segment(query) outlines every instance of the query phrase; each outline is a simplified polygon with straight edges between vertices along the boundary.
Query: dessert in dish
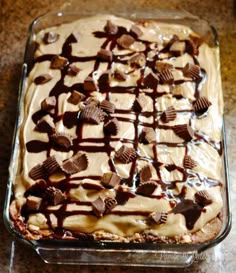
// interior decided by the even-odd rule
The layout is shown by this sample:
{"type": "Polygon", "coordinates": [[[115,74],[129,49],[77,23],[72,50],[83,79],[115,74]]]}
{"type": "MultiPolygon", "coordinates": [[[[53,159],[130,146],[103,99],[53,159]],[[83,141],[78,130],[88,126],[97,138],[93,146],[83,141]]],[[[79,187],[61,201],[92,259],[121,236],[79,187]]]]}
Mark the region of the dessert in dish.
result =
{"type": "Polygon", "coordinates": [[[42,30],[34,37],[37,44],[33,65],[28,74],[25,90],[24,106],[19,134],[20,138],[19,171],[14,186],[13,198],[10,207],[10,216],[17,230],[28,240],[51,239],[68,239],[128,242],[163,242],[192,243],[205,242],[217,236],[222,226],[221,213],[223,203],[221,191],[223,187],[222,166],[222,119],[223,105],[219,69],[218,50],[209,46],[199,35],[186,26],[147,20],[134,21],[110,15],[97,15],[42,30]]]}

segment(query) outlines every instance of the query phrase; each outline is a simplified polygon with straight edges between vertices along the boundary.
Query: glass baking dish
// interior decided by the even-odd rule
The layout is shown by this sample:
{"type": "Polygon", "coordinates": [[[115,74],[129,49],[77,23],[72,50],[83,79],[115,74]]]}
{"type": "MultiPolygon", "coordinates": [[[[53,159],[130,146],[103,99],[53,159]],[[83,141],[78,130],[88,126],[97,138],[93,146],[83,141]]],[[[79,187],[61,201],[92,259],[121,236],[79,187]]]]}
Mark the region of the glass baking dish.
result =
{"type": "MultiPolygon", "coordinates": [[[[35,35],[41,30],[45,28],[64,23],[70,22],[83,17],[96,14],[93,12],[76,12],[61,11],[49,13],[38,18],[32,22],[29,31],[22,71],[22,76],[19,91],[18,112],[12,149],[12,154],[9,169],[9,179],[7,189],[4,212],[4,220],[7,228],[13,236],[34,249],[46,263],[69,264],[81,264],[137,266],[170,267],[184,267],[190,265],[197,257],[197,255],[205,250],[218,244],[226,237],[230,230],[231,226],[231,218],[229,194],[229,180],[227,160],[225,133],[224,126],[222,132],[223,138],[222,142],[223,150],[224,178],[223,197],[224,205],[222,211],[223,223],[221,231],[215,239],[202,243],[194,244],[150,243],[132,243],[102,242],[94,241],[90,242],[74,240],[27,240],[16,230],[11,221],[9,213],[9,208],[13,193],[14,182],[17,178],[20,168],[19,131],[22,121],[22,110],[27,76],[32,66],[33,57],[35,50],[35,35]]],[[[164,22],[187,25],[206,39],[209,45],[213,47],[219,47],[217,38],[217,34],[214,28],[209,26],[208,23],[188,13],[174,10],[157,10],[144,12],[145,11],[128,14],[124,12],[111,12],[115,15],[134,20],[143,19],[153,19],[164,22]]]]}

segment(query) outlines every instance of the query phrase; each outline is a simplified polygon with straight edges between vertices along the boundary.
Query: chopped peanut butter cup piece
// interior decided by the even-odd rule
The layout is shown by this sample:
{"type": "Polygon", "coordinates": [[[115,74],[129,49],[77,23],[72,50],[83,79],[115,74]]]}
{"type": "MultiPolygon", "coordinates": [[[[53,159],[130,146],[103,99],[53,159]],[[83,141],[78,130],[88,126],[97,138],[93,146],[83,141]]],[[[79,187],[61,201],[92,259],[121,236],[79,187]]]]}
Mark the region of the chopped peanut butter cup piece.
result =
{"type": "Polygon", "coordinates": [[[82,111],[79,118],[83,121],[89,123],[94,124],[98,124],[102,121],[104,120],[105,114],[100,108],[92,106],[86,106],[82,111]]]}
{"type": "Polygon", "coordinates": [[[169,84],[169,85],[173,84],[174,80],[174,78],[172,72],[171,73],[170,69],[165,69],[167,70],[163,70],[159,75],[160,83],[163,84],[169,84]]]}
{"type": "Polygon", "coordinates": [[[190,54],[191,55],[198,55],[199,51],[198,52],[197,43],[196,45],[192,39],[188,39],[190,40],[186,40],[186,52],[190,54]]]}
{"type": "Polygon", "coordinates": [[[112,51],[101,48],[98,52],[97,55],[97,57],[101,60],[111,62],[113,58],[113,56],[112,51]]]}
{"type": "Polygon", "coordinates": [[[109,101],[107,100],[103,100],[100,104],[100,108],[106,112],[109,113],[114,113],[115,111],[115,105],[109,101]]]}
{"type": "Polygon", "coordinates": [[[88,76],[84,81],[83,87],[85,91],[95,91],[97,90],[97,86],[95,82],[92,77],[88,76]]]}
{"type": "Polygon", "coordinates": [[[57,55],[58,56],[53,56],[51,60],[51,63],[50,68],[55,69],[63,69],[68,63],[68,59],[64,57],[57,55]]]}
{"type": "Polygon", "coordinates": [[[68,75],[72,76],[76,76],[80,71],[80,70],[76,65],[70,64],[72,65],[69,65],[67,72],[68,75]]]}
{"type": "Polygon", "coordinates": [[[129,49],[131,45],[135,42],[135,40],[132,36],[127,34],[123,34],[118,40],[117,38],[117,44],[123,48],[125,49],[129,49]]]}
{"type": "Polygon", "coordinates": [[[194,136],[194,132],[192,128],[187,124],[184,124],[180,125],[175,125],[173,129],[176,135],[185,140],[186,141],[190,141],[192,140],[194,136]]]}
{"type": "Polygon", "coordinates": [[[156,141],[156,137],[155,130],[153,128],[145,127],[142,131],[139,137],[139,140],[141,143],[148,144],[156,141]]]}
{"type": "Polygon", "coordinates": [[[158,224],[162,224],[166,223],[168,215],[167,213],[163,212],[153,212],[155,213],[151,213],[149,216],[149,219],[154,222],[154,223],[160,225],[158,224]]]}
{"type": "Polygon", "coordinates": [[[117,135],[118,133],[119,127],[119,123],[117,119],[118,118],[111,118],[113,119],[109,120],[106,122],[104,124],[103,130],[105,135],[117,135]]]}
{"type": "Polygon", "coordinates": [[[160,61],[156,61],[156,68],[159,73],[163,72],[163,71],[172,69],[173,67],[173,65],[169,63],[160,61]]]}
{"type": "Polygon", "coordinates": [[[195,80],[196,79],[197,79],[201,78],[200,73],[201,71],[199,66],[194,64],[188,63],[187,63],[183,69],[183,73],[185,77],[191,78],[195,80]]]}
{"type": "Polygon", "coordinates": [[[39,197],[42,197],[44,193],[47,188],[47,183],[44,179],[40,179],[38,180],[28,189],[26,191],[24,196],[27,197],[31,195],[39,197]]]}
{"type": "Polygon", "coordinates": [[[193,107],[194,111],[200,114],[201,114],[205,113],[212,104],[206,97],[200,97],[200,98],[193,102],[193,107]]]}
{"type": "Polygon", "coordinates": [[[55,96],[51,96],[46,98],[41,102],[41,110],[49,112],[55,108],[56,104],[56,98],[55,96]]]}
{"type": "Polygon", "coordinates": [[[117,203],[116,199],[111,197],[107,197],[107,199],[106,197],[104,201],[105,205],[105,209],[104,214],[108,214],[117,204],[117,203]]]}
{"type": "Polygon", "coordinates": [[[52,78],[52,76],[48,74],[44,73],[46,74],[42,74],[38,76],[34,79],[34,83],[38,85],[43,84],[49,82],[52,78]]]}
{"type": "Polygon", "coordinates": [[[70,175],[84,170],[87,169],[88,165],[88,159],[85,153],[80,153],[80,152],[78,153],[72,157],[62,162],[61,169],[66,173],[70,175]]]}
{"type": "Polygon", "coordinates": [[[137,38],[143,35],[143,33],[141,29],[135,24],[134,23],[131,27],[130,32],[130,34],[136,38],[137,38]]]}
{"type": "Polygon", "coordinates": [[[102,184],[107,187],[112,188],[113,188],[119,184],[121,179],[120,176],[113,172],[106,172],[108,173],[104,173],[101,180],[102,184]]]}
{"type": "Polygon", "coordinates": [[[143,167],[139,173],[140,182],[142,182],[140,183],[146,182],[150,180],[152,176],[151,167],[148,165],[147,165],[143,167]]]}
{"type": "Polygon", "coordinates": [[[139,113],[142,111],[142,108],[139,98],[136,98],[134,102],[132,107],[132,111],[139,113]]]}
{"type": "Polygon", "coordinates": [[[147,196],[151,196],[157,187],[159,185],[154,181],[146,181],[148,182],[144,182],[140,184],[136,190],[136,193],[142,195],[147,196]]]}
{"type": "Polygon", "coordinates": [[[40,197],[32,196],[28,196],[26,199],[26,204],[27,210],[33,211],[37,211],[39,210],[42,203],[42,200],[44,200],[40,197]]]}
{"type": "Polygon", "coordinates": [[[119,150],[115,152],[115,158],[119,161],[123,163],[127,164],[131,162],[136,159],[137,155],[135,150],[134,148],[128,147],[124,145],[122,145],[119,150]]]}
{"type": "Polygon", "coordinates": [[[70,96],[67,101],[72,104],[75,105],[76,105],[80,102],[84,100],[86,97],[85,95],[75,90],[73,90],[70,96]]]}
{"type": "Polygon", "coordinates": [[[50,31],[51,32],[46,32],[43,37],[43,42],[46,44],[50,44],[56,42],[59,38],[60,35],[54,32],[50,31]]]}
{"type": "Polygon", "coordinates": [[[186,45],[184,41],[176,41],[171,45],[169,50],[176,56],[180,56],[184,54],[186,47],[186,45]]]}
{"type": "Polygon", "coordinates": [[[119,81],[125,81],[127,78],[127,76],[123,71],[116,69],[114,73],[115,80],[116,79],[119,81]]]}
{"type": "Polygon", "coordinates": [[[202,190],[197,192],[196,192],[194,196],[195,198],[195,202],[199,204],[199,205],[203,207],[208,205],[212,203],[212,201],[209,195],[206,190],[202,190]]]}
{"type": "Polygon", "coordinates": [[[173,106],[168,107],[163,113],[162,113],[160,118],[163,123],[168,123],[170,121],[176,120],[175,119],[177,115],[176,116],[176,111],[173,106]]]}
{"type": "Polygon", "coordinates": [[[104,213],[106,208],[105,209],[105,204],[104,200],[100,197],[99,196],[96,200],[91,203],[94,214],[98,217],[102,217],[104,213]]]}
{"type": "Polygon", "coordinates": [[[46,190],[44,196],[44,200],[50,205],[54,205],[54,206],[58,205],[63,202],[66,198],[65,194],[64,193],[63,194],[61,190],[56,188],[52,186],[49,186],[46,190]]]}
{"type": "Polygon", "coordinates": [[[106,24],[104,28],[104,29],[107,34],[113,35],[117,34],[118,30],[118,26],[113,23],[112,22],[111,20],[107,20],[106,24]]]}
{"type": "Polygon", "coordinates": [[[148,88],[155,89],[156,89],[159,82],[159,78],[158,75],[157,75],[152,72],[151,72],[146,76],[145,77],[143,81],[144,86],[148,88]]]}
{"type": "Polygon", "coordinates": [[[115,199],[116,199],[118,205],[124,205],[129,199],[130,198],[134,198],[136,195],[127,189],[120,187],[117,190],[115,199]]]}
{"type": "Polygon", "coordinates": [[[43,166],[47,172],[47,173],[49,176],[55,172],[59,169],[62,162],[54,155],[49,157],[43,162],[43,166]]]}
{"type": "Polygon", "coordinates": [[[38,164],[31,169],[29,173],[29,177],[33,179],[33,180],[44,179],[47,177],[47,173],[43,166],[44,165],[40,163],[38,164]]]}
{"type": "Polygon", "coordinates": [[[68,148],[73,145],[72,138],[70,136],[65,133],[61,132],[57,132],[57,133],[52,134],[50,137],[52,141],[61,147],[68,148]]]}
{"type": "Polygon", "coordinates": [[[186,155],[184,158],[184,163],[183,161],[184,168],[192,169],[197,166],[196,160],[195,162],[190,156],[186,155]]]}
{"type": "Polygon", "coordinates": [[[47,115],[43,117],[37,122],[36,128],[35,126],[35,130],[41,132],[51,134],[55,131],[55,125],[53,119],[50,115],[47,115]]]}
{"type": "Polygon", "coordinates": [[[138,53],[136,54],[129,59],[129,61],[130,65],[136,67],[140,68],[144,66],[145,66],[146,62],[146,55],[145,57],[144,53],[138,53]]]}

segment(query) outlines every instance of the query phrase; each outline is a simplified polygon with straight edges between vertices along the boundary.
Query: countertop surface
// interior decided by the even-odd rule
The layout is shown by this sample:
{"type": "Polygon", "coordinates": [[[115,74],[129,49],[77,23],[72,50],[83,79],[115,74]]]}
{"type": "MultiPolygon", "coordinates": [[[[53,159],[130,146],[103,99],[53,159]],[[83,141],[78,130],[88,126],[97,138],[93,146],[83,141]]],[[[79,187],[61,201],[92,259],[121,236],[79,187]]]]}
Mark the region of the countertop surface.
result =
{"type": "MultiPolygon", "coordinates": [[[[134,272],[138,273],[157,272],[188,272],[231,273],[235,272],[236,262],[236,184],[234,180],[236,176],[236,142],[235,138],[236,132],[236,68],[235,64],[236,56],[236,7],[231,0],[206,1],[186,0],[182,1],[176,0],[167,1],[147,0],[125,1],[113,0],[112,4],[114,8],[122,6],[124,10],[132,12],[134,3],[136,8],[149,8],[153,9],[161,7],[167,8],[172,7],[186,10],[206,20],[217,29],[219,36],[221,56],[221,67],[225,106],[225,118],[230,178],[231,182],[231,207],[233,215],[233,220],[231,232],[225,240],[199,257],[191,266],[184,269],[127,267],[56,265],[45,264],[38,255],[29,248],[14,240],[4,226],[2,216],[0,220],[0,272],[24,273],[55,272],[108,272],[112,270],[114,273],[125,272],[129,273],[134,272]]],[[[0,0],[0,113],[0,208],[2,214],[8,177],[8,168],[11,151],[11,145],[16,115],[18,88],[23,60],[24,49],[28,27],[32,20],[38,16],[51,10],[56,10],[67,5],[63,0],[54,1],[34,0],[0,0]]],[[[76,5],[77,10],[87,10],[101,8],[106,11],[110,8],[111,1],[105,0],[88,1],[77,0],[76,5]]]]}

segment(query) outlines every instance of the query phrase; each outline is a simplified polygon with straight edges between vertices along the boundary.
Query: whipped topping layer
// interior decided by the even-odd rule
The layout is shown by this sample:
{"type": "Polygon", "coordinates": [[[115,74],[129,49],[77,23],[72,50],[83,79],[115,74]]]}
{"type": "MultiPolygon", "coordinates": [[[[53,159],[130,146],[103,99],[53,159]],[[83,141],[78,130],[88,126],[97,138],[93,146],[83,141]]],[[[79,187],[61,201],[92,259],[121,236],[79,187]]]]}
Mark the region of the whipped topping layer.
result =
{"type": "Polygon", "coordinates": [[[134,241],[145,240],[143,234],[150,234],[156,238],[169,238],[176,241],[191,242],[193,234],[204,229],[212,221],[219,216],[223,205],[221,193],[222,187],[222,122],[223,106],[221,85],[219,71],[219,49],[209,47],[200,36],[186,26],[158,22],[151,20],[135,22],[110,15],[99,15],[46,29],[38,33],[35,39],[38,45],[35,54],[34,64],[27,79],[20,144],[22,159],[22,168],[14,187],[14,200],[11,206],[11,216],[22,233],[33,239],[50,238],[71,238],[103,240],[134,241]]]}

